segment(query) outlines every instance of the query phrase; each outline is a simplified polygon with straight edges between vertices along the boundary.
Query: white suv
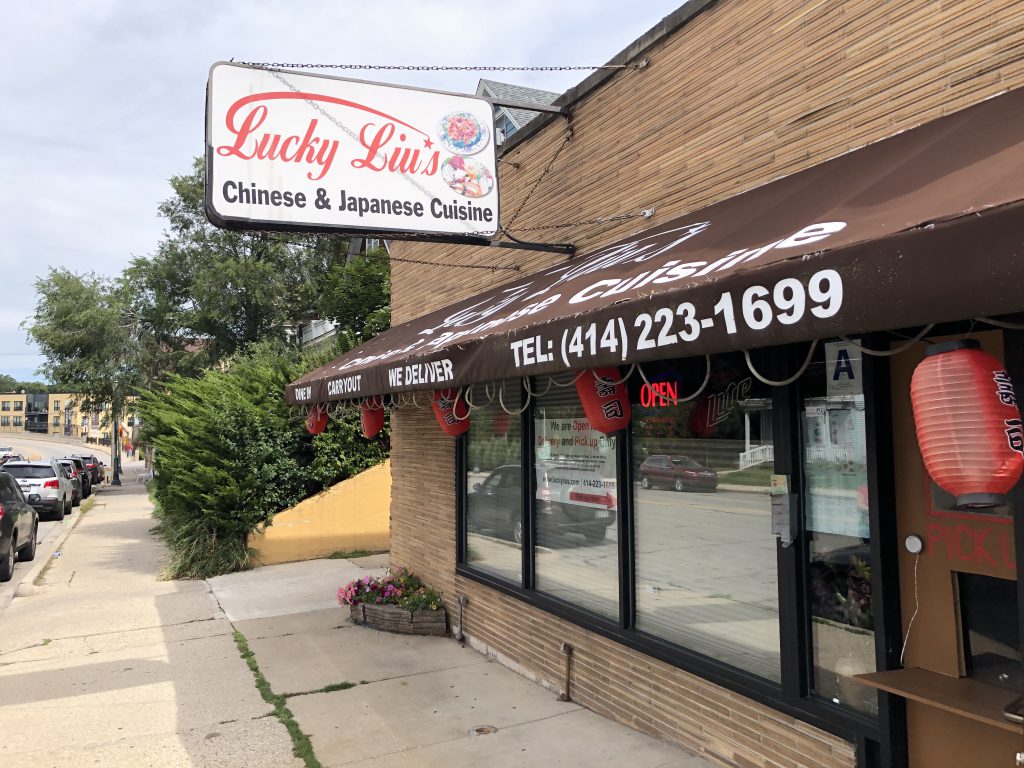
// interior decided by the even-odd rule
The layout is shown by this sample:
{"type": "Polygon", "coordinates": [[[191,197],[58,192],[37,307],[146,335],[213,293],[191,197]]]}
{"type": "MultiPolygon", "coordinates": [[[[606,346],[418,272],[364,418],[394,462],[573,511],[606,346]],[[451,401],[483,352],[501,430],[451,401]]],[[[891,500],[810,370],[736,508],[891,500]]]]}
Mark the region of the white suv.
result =
{"type": "Polygon", "coordinates": [[[55,460],[26,462],[28,461],[7,462],[3,467],[16,481],[29,504],[41,512],[45,510],[50,513],[53,519],[60,520],[72,511],[73,497],[73,486],[67,471],[55,460]]]}

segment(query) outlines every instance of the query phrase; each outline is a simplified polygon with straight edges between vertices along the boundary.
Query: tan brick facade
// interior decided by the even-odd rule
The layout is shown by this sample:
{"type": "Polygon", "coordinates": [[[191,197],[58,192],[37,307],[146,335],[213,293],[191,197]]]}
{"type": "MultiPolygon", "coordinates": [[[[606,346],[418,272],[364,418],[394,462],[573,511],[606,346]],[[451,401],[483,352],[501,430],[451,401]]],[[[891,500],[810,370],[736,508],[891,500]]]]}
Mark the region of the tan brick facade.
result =
{"type": "MultiPolygon", "coordinates": [[[[566,122],[558,118],[511,148],[500,165],[503,223],[520,238],[574,243],[583,252],[956,110],[1006,90],[1024,87],[1024,2],[999,0],[984,3],[862,0],[856,2],[720,0],[643,53],[647,68],[622,72],[573,106],[572,134],[512,225],[509,221],[566,136],[566,122]],[[654,219],[530,232],[527,228],[633,212],[656,206],[654,219]]],[[[455,574],[455,466],[453,442],[441,437],[430,410],[406,410],[393,417],[392,562],[407,566],[444,591],[450,610],[458,593],[469,597],[465,620],[467,634],[539,678],[557,686],[563,675],[562,641],[575,645],[574,699],[597,712],[700,751],[728,765],[820,768],[855,764],[852,745],[763,706],[455,574]]],[[[516,277],[507,271],[445,269],[397,262],[393,264],[393,320],[401,323],[516,277]]],[[[399,242],[394,255],[419,260],[518,266],[524,274],[561,262],[563,255],[399,242]]]]}

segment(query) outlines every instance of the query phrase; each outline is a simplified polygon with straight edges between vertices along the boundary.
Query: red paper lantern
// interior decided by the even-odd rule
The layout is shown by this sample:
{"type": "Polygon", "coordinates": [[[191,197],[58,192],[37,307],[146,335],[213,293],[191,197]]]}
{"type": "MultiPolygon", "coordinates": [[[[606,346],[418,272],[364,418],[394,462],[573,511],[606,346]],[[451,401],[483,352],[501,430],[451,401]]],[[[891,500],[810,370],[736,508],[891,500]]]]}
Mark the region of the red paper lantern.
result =
{"type": "Polygon", "coordinates": [[[509,433],[511,423],[510,414],[503,410],[499,410],[494,414],[493,423],[493,430],[496,435],[506,435],[509,433]]]}
{"type": "Polygon", "coordinates": [[[468,407],[463,399],[459,396],[458,389],[434,390],[432,407],[436,418],[442,429],[449,435],[455,437],[464,433],[470,428],[470,420],[468,407]]]}
{"type": "Polygon", "coordinates": [[[585,371],[576,381],[577,392],[587,418],[593,428],[607,435],[627,427],[631,418],[631,408],[625,382],[611,385],[607,382],[618,382],[621,377],[618,367],[609,367],[585,371]]]}
{"type": "Polygon", "coordinates": [[[363,438],[371,439],[377,435],[383,427],[385,419],[385,415],[383,407],[378,404],[373,404],[369,401],[363,401],[360,405],[360,414],[363,438]]]}
{"type": "Polygon", "coordinates": [[[323,405],[316,405],[308,414],[305,421],[307,430],[310,434],[316,435],[322,433],[326,428],[328,421],[328,414],[327,407],[323,405]]]}
{"type": "Polygon", "coordinates": [[[967,509],[1000,506],[1006,503],[1005,496],[1019,480],[1024,470],[1024,430],[1011,381],[1002,363],[981,349],[977,340],[962,340],[932,345],[912,375],[911,396],[919,445],[927,472],[938,486],[955,497],[957,509],[967,509]]]}

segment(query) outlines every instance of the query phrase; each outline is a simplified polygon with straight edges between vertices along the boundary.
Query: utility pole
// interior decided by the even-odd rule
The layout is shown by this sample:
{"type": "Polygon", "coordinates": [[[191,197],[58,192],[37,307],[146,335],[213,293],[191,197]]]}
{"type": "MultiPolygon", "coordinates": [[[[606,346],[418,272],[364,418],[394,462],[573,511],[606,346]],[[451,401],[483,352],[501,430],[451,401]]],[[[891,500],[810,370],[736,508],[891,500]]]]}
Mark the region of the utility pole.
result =
{"type": "Polygon", "coordinates": [[[118,486],[122,485],[120,478],[120,407],[116,391],[116,381],[112,399],[111,408],[111,414],[113,423],[112,428],[112,442],[111,440],[113,474],[111,482],[111,486],[118,486]]]}

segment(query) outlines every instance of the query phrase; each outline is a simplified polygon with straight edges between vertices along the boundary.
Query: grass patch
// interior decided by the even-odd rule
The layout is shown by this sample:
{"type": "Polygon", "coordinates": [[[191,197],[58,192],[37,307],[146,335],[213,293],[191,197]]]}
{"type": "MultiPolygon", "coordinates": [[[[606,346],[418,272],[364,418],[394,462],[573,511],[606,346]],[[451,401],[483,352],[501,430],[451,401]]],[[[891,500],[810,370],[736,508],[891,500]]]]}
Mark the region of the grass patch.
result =
{"type": "Polygon", "coordinates": [[[233,636],[241,656],[253,674],[256,686],[264,700],[274,707],[272,715],[278,718],[287,729],[293,744],[293,754],[303,760],[306,768],[323,768],[315,755],[309,737],[302,732],[291,711],[286,705],[286,696],[275,694],[259,668],[255,658],[243,634],[235,630],[233,636]]]}
{"type": "Polygon", "coordinates": [[[355,683],[345,682],[330,684],[318,689],[308,691],[289,693],[282,695],[285,699],[298,696],[302,696],[323,693],[329,693],[334,691],[345,690],[355,687],[355,683]]]}
{"type": "Polygon", "coordinates": [[[758,486],[766,489],[770,487],[770,480],[773,470],[770,465],[759,465],[732,472],[722,472],[719,476],[720,483],[724,484],[758,486]]]}
{"type": "Polygon", "coordinates": [[[384,553],[388,550],[376,550],[354,549],[352,550],[340,550],[328,555],[326,559],[349,559],[365,557],[384,553]]]}

